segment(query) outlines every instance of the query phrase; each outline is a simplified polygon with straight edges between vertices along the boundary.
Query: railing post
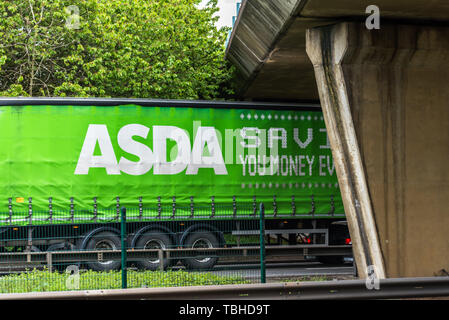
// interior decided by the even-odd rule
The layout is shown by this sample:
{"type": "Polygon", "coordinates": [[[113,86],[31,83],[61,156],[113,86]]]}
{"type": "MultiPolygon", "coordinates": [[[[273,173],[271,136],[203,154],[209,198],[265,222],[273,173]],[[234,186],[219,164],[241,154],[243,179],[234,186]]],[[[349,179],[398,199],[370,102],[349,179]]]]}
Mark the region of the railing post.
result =
{"type": "Polygon", "coordinates": [[[264,210],[264,206],[262,202],[260,205],[260,220],[259,218],[260,226],[260,259],[261,279],[261,283],[266,283],[266,279],[265,258],[265,223],[264,210]]]}
{"type": "Polygon", "coordinates": [[[53,270],[52,254],[53,253],[49,251],[49,252],[46,253],[47,267],[49,272],[51,273],[53,270]]]}
{"type": "Polygon", "coordinates": [[[121,211],[121,266],[122,274],[121,272],[122,280],[122,289],[126,289],[127,287],[127,270],[126,266],[127,258],[127,253],[126,232],[126,208],[122,207],[120,211],[121,211]]]}
{"type": "Polygon", "coordinates": [[[161,249],[159,250],[158,251],[159,266],[159,270],[161,271],[164,271],[164,259],[163,250],[161,249]]]}

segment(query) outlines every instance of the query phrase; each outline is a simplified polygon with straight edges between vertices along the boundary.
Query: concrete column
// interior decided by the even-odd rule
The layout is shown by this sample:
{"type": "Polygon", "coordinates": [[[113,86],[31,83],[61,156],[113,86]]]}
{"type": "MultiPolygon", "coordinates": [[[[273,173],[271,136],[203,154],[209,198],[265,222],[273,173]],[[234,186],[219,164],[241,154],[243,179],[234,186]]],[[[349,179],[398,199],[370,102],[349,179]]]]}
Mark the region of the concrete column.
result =
{"type": "Polygon", "coordinates": [[[341,190],[359,273],[362,278],[369,275],[368,266],[372,265],[379,278],[386,277],[432,276],[449,269],[449,117],[449,27],[440,27],[382,24],[380,30],[367,30],[363,23],[342,23],[308,30],[306,37],[307,52],[314,66],[320,97],[341,190]]]}

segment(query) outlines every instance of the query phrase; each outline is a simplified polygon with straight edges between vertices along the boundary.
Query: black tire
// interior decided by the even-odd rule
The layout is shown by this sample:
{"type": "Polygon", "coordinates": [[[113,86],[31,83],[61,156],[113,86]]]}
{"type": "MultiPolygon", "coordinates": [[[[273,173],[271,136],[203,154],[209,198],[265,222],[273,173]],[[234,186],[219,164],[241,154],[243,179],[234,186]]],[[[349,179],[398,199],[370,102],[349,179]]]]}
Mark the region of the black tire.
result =
{"type": "MultiPolygon", "coordinates": [[[[167,249],[172,247],[172,242],[169,236],[165,234],[155,231],[151,232],[151,231],[140,236],[137,241],[135,247],[137,249],[167,249]]],[[[160,266],[159,257],[151,258],[150,259],[137,261],[136,263],[139,268],[149,270],[159,270],[160,266]]],[[[164,258],[163,265],[164,271],[169,265],[169,260],[164,258]]]]}
{"type": "MultiPolygon", "coordinates": [[[[120,250],[121,246],[121,241],[119,236],[112,232],[107,231],[103,231],[93,235],[86,245],[86,250],[120,250]]],[[[100,261],[86,263],[87,267],[95,271],[102,271],[119,270],[121,266],[121,261],[119,260],[102,261],[101,263],[100,261]]]]}
{"type": "MultiPolygon", "coordinates": [[[[187,239],[185,243],[185,248],[215,248],[219,247],[219,242],[217,238],[213,233],[207,232],[193,232],[187,239]]],[[[218,257],[206,257],[204,258],[188,258],[183,260],[184,265],[189,269],[194,270],[204,270],[211,269],[215,265],[218,260],[218,257]]]]}

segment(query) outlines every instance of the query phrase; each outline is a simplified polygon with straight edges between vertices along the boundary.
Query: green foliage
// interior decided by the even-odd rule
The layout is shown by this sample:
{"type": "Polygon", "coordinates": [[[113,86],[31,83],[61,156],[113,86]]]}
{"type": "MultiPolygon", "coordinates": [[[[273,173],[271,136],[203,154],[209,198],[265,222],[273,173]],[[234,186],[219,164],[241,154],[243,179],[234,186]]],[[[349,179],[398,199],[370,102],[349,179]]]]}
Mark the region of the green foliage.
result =
{"type": "Polygon", "coordinates": [[[232,95],[232,78],[234,70],[224,59],[224,45],[227,33],[226,27],[218,31],[214,24],[217,18],[213,16],[217,9],[215,0],[210,1],[209,7],[197,9],[198,0],[88,0],[76,2],[79,15],[69,9],[74,1],[64,0],[24,0],[10,1],[0,0],[0,35],[2,39],[0,46],[0,95],[14,96],[21,95],[35,96],[124,97],[194,99],[213,99],[232,95]]]}
{"type": "MultiPolygon", "coordinates": [[[[182,271],[137,271],[129,270],[127,282],[129,288],[156,287],[193,286],[236,284],[243,284],[250,282],[238,276],[221,276],[210,273],[197,273],[182,271]]],[[[18,293],[33,292],[56,291],[66,291],[70,289],[67,286],[68,274],[55,272],[50,272],[47,270],[35,270],[18,274],[12,274],[0,277],[0,293],[18,293]]],[[[89,270],[82,270],[79,275],[79,286],[78,290],[113,289],[121,289],[121,271],[98,272],[89,270]]]]}

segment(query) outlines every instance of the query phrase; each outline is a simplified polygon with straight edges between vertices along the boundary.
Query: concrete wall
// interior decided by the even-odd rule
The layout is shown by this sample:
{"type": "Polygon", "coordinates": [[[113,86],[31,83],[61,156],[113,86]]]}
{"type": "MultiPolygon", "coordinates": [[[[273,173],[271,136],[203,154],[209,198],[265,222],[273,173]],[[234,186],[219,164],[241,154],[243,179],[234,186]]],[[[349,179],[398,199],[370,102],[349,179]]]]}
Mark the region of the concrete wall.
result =
{"type": "MultiPolygon", "coordinates": [[[[349,108],[367,184],[367,190],[377,230],[386,276],[393,277],[431,276],[441,273],[442,268],[449,271],[449,27],[398,25],[382,25],[380,30],[367,30],[363,24],[347,23],[339,26],[321,29],[321,43],[318,48],[323,57],[340,52],[341,56],[335,60],[313,59],[316,73],[319,65],[324,76],[317,78],[322,106],[326,107],[323,100],[331,92],[341,92],[329,100],[328,107],[341,108],[344,104],[349,108]],[[342,73],[343,83],[338,87],[332,80],[336,67],[342,73]],[[332,40],[329,46],[322,42],[325,38],[332,40]]],[[[345,207],[354,205],[348,197],[345,207]]],[[[339,178],[344,169],[340,169],[339,178]]]]}
{"type": "Polygon", "coordinates": [[[371,33],[373,40],[382,33],[386,37],[378,58],[367,56],[343,67],[351,86],[350,104],[364,165],[388,276],[431,276],[443,269],[449,270],[449,29],[429,27],[397,26],[371,33]]]}

